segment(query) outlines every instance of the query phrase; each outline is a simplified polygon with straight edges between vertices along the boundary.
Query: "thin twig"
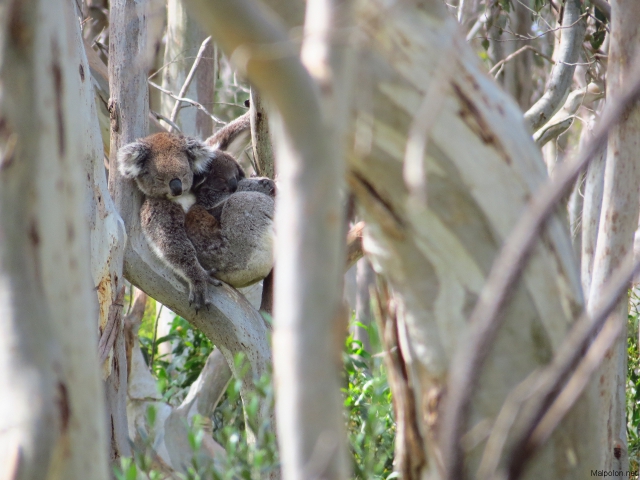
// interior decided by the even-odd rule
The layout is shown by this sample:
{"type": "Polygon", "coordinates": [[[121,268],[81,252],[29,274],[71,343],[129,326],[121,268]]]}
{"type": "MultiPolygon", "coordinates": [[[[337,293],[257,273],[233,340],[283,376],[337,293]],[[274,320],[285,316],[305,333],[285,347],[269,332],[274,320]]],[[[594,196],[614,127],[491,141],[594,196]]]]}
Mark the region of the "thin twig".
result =
{"type": "Polygon", "coordinates": [[[556,205],[573,185],[579,174],[588,164],[601,146],[605,144],[609,129],[619,122],[620,118],[640,96],[640,76],[632,75],[634,82],[625,92],[606,106],[592,138],[573,161],[565,162],[558,166],[553,177],[544,184],[534,196],[502,248],[494,263],[469,321],[470,335],[469,345],[459,351],[452,361],[448,386],[449,396],[443,422],[443,451],[448,453],[446,468],[447,479],[463,479],[463,454],[460,444],[477,378],[503,319],[498,315],[506,300],[510,288],[516,281],[544,223],[555,210],[556,205]]]}
{"type": "Polygon", "coordinates": [[[506,57],[495,64],[489,71],[490,74],[493,74],[494,71],[504,64],[508,62],[517,56],[525,51],[530,50],[540,56],[544,58],[553,64],[557,63],[551,58],[530,45],[527,45],[522,47],[506,57]]]}
{"type": "Polygon", "coordinates": [[[215,122],[222,125],[226,125],[226,123],[218,118],[212,114],[203,106],[199,103],[191,99],[187,98],[180,97],[176,95],[172,92],[151,81],[148,80],[149,85],[168,95],[176,100],[183,102],[188,103],[196,107],[202,111],[211,118],[215,122]]]}
{"type": "Polygon", "coordinates": [[[176,124],[168,118],[158,112],[151,110],[150,109],[150,113],[158,120],[161,120],[167,123],[172,129],[178,132],[178,133],[182,133],[182,132],[178,125],[176,124]]]}
{"type": "Polygon", "coordinates": [[[490,40],[497,42],[505,42],[528,41],[535,40],[553,32],[569,29],[579,23],[583,19],[589,16],[588,12],[583,14],[573,23],[569,25],[565,26],[561,26],[551,29],[545,31],[539,34],[531,36],[532,35],[527,36],[508,30],[504,29],[502,30],[516,37],[521,37],[519,38],[507,39],[503,39],[491,37],[486,37],[482,36],[473,38],[480,38],[490,40]]]}
{"type": "MultiPolygon", "coordinates": [[[[198,67],[203,57],[203,55],[207,47],[211,40],[211,36],[208,36],[202,43],[196,57],[188,74],[178,95],[178,97],[184,98],[186,94],[189,87],[194,77],[198,67]]],[[[175,124],[178,113],[181,108],[182,100],[177,100],[174,105],[173,109],[170,116],[170,121],[175,124]]]]}

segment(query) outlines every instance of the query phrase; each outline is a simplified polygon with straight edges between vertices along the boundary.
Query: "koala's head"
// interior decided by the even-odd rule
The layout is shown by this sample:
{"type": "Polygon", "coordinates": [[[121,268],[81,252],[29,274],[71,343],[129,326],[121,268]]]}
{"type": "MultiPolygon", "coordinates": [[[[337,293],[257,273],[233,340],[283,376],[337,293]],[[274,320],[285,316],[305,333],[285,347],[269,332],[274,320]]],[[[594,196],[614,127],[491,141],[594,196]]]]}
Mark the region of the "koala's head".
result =
{"type": "Polygon", "coordinates": [[[219,150],[218,149],[216,158],[210,165],[208,176],[209,179],[217,179],[226,183],[229,192],[233,193],[237,188],[238,182],[245,178],[246,175],[243,169],[237,161],[229,154],[219,150]]]}
{"type": "Polygon", "coordinates": [[[194,138],[162,132],[123,146],[118,153],[118,167],[121,174],[126,178],[135,179],[138,186],[143,193],[149,197],[176,198],[189,191],[192,187],[195,174],[205,173],[219,153],[194,138]]]}

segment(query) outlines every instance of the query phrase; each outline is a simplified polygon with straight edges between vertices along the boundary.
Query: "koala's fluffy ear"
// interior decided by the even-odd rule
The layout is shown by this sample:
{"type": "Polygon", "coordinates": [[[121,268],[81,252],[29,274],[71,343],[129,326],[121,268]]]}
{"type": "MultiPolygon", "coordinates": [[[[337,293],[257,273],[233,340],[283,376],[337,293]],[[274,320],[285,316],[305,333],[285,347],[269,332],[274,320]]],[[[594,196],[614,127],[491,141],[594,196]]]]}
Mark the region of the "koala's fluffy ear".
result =
{"type": "Polygon", "coordinates": [[[185,137],[187,153],[191,162],[192,171],[197,174],[206,172],[211,163],[216,159],[217,155],[216,151],[202,142],[192,137],[185,137]]]}
{"type": "Polygon", "coordinates": [[[117,158],[118,162],[118,171],[126,178],[132,179],[137,177],[142,173],[146,159],[148,158],[149,152],[149,148],[147,144],[142,141],[138,141],[127,144],[119,149],[117,158]]]}

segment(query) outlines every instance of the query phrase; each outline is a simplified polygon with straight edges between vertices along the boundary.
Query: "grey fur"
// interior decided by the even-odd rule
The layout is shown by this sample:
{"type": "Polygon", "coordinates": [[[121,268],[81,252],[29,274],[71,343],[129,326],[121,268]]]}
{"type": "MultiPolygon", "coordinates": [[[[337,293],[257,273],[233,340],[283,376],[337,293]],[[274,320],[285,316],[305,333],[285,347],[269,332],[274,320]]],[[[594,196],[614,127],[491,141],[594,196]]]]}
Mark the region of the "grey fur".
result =
{"type": "Polygon", "coordinates": [[[185,200],[188,202],[195,173],[206,171],[217,157],[217,152],[198,140],[184,136],[165,133],[158,133],[124,146],[118,153],[119,171],[127,178],[134,179],[145,196],[140,212],[141,227],[154,252],[158,257],[187,281],[189,288],[189,301],[197,310],[208,303],[206,299],[207,284],[220,285],[220,281],[213,277],[213,272],[202,267],[197,258],[196,251],[186,234],[184,226],[185,218],[185,200]],[[175,195],[169,185],[171,181],[180,180],[181,193],[175,195]]]}
{"type": "MultiPolygon", "coordinates": [[[[199,260],[204,267],[216,271],[216,277],[235,287],[242,287],[250,285],[264,278],[270,271],[273,265],[273,215],[274,211],[275,183],[270,178],[256,177],[246,178],[244,171],[231,155],[220,153],[213,162],[208,174],[194,188],[196,203],[187,214],[185,225],[186,232],[196,249],[199,260]]],[[[223,146],[229,144],[227,136],[238,136],[240,128],[249,129],[248,116],[245,120],[241,117],[211,138],[223,146]]]]}
{"type": "Polygon", "coordinates": [[[243,191],[234,193],[214,208],[212,214],[200,204],[194,205],[187,214],[185,226],[188,237],[196,248],[198,259],[204,267],[215,270],[216,277],[235,287],[245,287],[257,282],[266,277],[273,267],[273,224],[274,202],[270,196],[254,191],[243,191]]]}

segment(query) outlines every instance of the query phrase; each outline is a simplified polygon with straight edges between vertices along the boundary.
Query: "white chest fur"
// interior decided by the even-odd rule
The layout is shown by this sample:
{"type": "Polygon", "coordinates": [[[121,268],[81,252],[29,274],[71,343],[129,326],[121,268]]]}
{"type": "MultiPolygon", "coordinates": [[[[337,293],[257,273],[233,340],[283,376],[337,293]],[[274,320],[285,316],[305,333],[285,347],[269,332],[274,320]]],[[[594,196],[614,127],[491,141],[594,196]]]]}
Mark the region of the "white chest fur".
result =
{"type": "Polygon", "coordinates": [[[181,205],[184,211],[187,212],[191,206],[195,203],[196,199],[194,195],[192,193],[188,193],[186,194],[172,199],[172,201],[177,203],[181,205]]]}

